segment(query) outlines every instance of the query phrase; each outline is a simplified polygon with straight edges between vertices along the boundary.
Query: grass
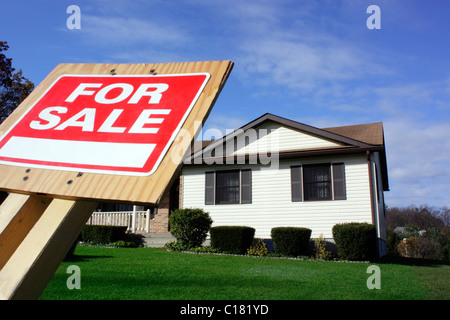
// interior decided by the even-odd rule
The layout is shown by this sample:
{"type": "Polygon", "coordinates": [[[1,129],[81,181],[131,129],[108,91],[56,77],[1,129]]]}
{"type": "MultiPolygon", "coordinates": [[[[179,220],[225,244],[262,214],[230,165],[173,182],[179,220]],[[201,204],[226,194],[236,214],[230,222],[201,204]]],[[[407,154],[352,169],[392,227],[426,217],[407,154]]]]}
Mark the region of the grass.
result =
{"type": "Polygon", "coordinates": [[[450,266],[443,264],[419,264],[415,261],[398,260],[387,263],[377,263],[381,271],[381,290],[369,290],[365,284],[369,276],[366,269],[373,263],[355,263],[296,260],[280,258],[258,258],[254,257],[168,252],[163,249],[151,248],[105,248],[78,246],[75,252],[75,259],[62,263],[41,296],[41,300],[198,300],[366,300],[378,299],[387,300],[421,300],[450,299],[450,266]],[[81,271],[81,290],[69,290],[66,285],[69,275],[66,268],[71,265],[77,265],[81,271]]]}

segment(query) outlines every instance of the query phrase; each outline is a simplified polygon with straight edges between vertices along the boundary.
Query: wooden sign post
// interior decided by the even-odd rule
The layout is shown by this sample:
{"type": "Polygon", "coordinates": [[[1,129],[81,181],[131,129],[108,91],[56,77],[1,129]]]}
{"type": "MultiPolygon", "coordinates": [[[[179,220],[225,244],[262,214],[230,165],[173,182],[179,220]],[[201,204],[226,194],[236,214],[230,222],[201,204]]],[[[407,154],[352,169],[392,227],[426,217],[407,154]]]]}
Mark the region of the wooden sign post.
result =
{"type": "Polygon", "coordinates": [[[157,206],[180,167],[181,157],[173,157],[173,153],[187,152],[198,133],[199,125],[204,123],[231,71],[233,63],[228,61],[152,64],[60,64],[48,76],[0,126],[0,189],[10,193],[0,208],[0,299],[37,299],[99,202],[110,201],[157,206]]]}

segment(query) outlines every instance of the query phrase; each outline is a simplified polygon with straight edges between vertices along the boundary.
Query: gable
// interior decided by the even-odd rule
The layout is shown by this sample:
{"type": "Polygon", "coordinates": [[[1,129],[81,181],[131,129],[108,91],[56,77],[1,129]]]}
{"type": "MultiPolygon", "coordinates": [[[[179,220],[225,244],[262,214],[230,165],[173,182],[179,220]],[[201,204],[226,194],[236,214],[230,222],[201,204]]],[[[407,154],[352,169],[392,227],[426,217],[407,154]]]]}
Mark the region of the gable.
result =
{"type": "Polygon", "coordinates": [[[312,155],[327,155],[337,153],[344,153],[365,152],[369,150],[379,150],[384,151],[384,139],[381,122],[369,126],[373,129],[367,134],[368,125],[360,125],[337,128],[331,128],[321,129],[267,113],[221,138],[211,141],[201,142],[201,148],[198,144],[184,162],[186,164],[200,164],[207,158],[209,162],[219,158],[228,157],[249,156],[259,154],[279,153],[280,157],[288,158],[312,155]],[[369,142],[381,141],[381,144],[370,144],[369,142]],[[379,134],[381,131],[381,140],[379,134]]]}
{"type": "Polygon", "coordinates": [[[276,152],[320,149],[327,148],[343,147],[345,144],[340,142],[325,138],[272,121],[267,121],[254,128],[250,128],[238,134],[235,138],[233,155],[253,154],[258,153],[276,152]]]}

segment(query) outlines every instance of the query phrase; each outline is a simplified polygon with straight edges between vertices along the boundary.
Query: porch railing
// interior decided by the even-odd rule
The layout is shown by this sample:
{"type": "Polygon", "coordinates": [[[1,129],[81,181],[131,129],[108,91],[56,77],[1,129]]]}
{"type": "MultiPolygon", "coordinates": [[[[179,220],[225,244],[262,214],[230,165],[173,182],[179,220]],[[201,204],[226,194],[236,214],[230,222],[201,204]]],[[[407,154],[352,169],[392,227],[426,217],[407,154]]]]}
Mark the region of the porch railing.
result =
{"type": "Polygon", "coordinates": [[[108,212],[93,212],[93,213],[86,224],[93,225],[98,225],[121,226],[127,226],[127,230],[133,233],[141,231],[146,232],[150,232],[150,227],[151,213],[149,208],[147,211],[135,211],[137,210],[130,211],[108,212]]]}

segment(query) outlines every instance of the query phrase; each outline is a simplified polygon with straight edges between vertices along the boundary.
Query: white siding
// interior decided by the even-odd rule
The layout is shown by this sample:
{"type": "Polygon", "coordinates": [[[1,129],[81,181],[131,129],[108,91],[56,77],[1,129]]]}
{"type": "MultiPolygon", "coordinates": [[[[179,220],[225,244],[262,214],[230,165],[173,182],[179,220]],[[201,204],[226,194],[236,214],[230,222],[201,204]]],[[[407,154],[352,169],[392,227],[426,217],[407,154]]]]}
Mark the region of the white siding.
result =
{"type": "Polygon", "coordinates": [[[256,231],[255,237],[269,238],[271,228],[279,226],[291,226],[306,227],[312,229],[312,237],[317,237],[321,234],[327,238],[332,238],[331,228],[337,223],[352,222],[372,222],[368,173],[368,167],[365,155],[353,155],[349,156],[311,158],[295,161],[280,161],[278,168],[267,169],[260,165],[185,166],[182,171],[183,179],[181,206],[185,208],[193,207],[202,208],[210,213],[213,220],[213,226],[224,225],[242,225],[254,227],[256,231]],[[326,162],[344,162],[345,168],[347,200],[296,202],[291,202],[290,166],[299,164],[320,163],[326,162]],[[252,204],[205,205],[205,171],[238,168],[252,168],[252,204]]]}
{"type": "Polygon", "coordinates": [[[298,150],[306,150],[330,147],[334,147],[343,145],[336,142],[312,135],[308,133],[286,127],[274,122],[269,121],[254,129],[249,130],[238,137],[236,142],[237,146],[236,151],[232,154],[240,155],[248,153],[262,153],[279,151],[298,150]],[[247,136],[248,144],[245,143],[245,136],[247,136]]]}

